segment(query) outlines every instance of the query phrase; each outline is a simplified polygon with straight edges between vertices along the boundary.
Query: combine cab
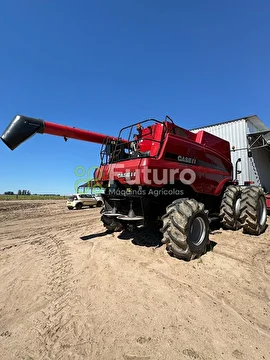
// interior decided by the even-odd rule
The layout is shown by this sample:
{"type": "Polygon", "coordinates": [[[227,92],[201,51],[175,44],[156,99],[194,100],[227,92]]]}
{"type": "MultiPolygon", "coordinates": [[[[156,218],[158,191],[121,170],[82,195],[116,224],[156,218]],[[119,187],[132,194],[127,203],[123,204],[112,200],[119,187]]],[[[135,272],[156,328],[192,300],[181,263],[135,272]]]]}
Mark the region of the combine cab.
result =
{"type": "Polygon", "coordinates": [[[177,126],[167,115],[164,121],[149,119],[126,127],[120,130],[118,137],[114,137],[18,115],[14,118],[1,137],[4,142],[11,150],[36,133],[43,133],[103,144],[101,150],[101,165],[94,173],[95,181],[105,188],[103,199],[104,205],[101,215],[101,220],[106,228],[110,231],[132,230],[137,227],[152,225],[159,229],[163,236],[162,243],[166,244],[168,252],[178,258],[188,260],[201,256],[206,250],[209,239],[209,223],[214,220],[219,220],[225,229],[236,230],[242,227],[245,232],[257,236],[265,230],[267,217],[265,194],[260,187],[250,186],[242,189],[232,181],[233,172],[230,154],[230,143],[202,130],[196,134],[177,126]]]}

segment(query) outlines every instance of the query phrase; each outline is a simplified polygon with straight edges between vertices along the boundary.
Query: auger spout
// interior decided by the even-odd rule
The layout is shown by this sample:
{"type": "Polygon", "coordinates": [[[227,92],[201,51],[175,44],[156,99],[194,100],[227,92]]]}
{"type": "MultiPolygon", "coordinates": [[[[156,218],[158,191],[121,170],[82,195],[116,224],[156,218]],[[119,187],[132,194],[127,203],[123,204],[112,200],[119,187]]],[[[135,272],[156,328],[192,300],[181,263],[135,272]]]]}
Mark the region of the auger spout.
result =
{"type": "Polygon", "coordinates": [[[102,144],[106,139],[109,141],[116,141],[117,137],[108,136],[106,135],[89,131],[67,126],[45,121],[45,120],[33,118],[21,115],[16,115],[3,133],[1,137],[2,141],[12,150],[16,148],[22,143],[37,133],[44,134],[49,134],[64,137],[65,139],[70,138],[85,141],[102,144]]]}

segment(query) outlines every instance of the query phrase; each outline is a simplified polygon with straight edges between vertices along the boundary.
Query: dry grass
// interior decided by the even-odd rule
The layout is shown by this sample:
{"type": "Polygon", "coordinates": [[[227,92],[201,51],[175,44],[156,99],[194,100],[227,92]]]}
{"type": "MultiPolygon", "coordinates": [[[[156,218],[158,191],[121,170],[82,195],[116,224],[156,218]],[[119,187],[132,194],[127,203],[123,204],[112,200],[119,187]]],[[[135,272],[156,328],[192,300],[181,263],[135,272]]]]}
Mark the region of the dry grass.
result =
{"type": "Polygon", "coordinates": [[[5,200],[5,201],[10,200],[61,200],[69,198],[67,197],[69,196],[53,195],[42,195],[39,194],[35,195],[0,195],[0,201],[5,200]]]}

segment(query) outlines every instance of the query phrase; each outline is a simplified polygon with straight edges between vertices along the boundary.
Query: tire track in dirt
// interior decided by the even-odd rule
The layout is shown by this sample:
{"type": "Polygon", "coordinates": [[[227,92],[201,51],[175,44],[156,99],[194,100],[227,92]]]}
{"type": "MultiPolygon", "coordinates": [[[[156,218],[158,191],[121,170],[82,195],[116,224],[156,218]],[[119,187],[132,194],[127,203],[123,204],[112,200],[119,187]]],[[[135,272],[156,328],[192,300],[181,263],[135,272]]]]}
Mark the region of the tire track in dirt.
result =
{"type": "Polygon", "coordinates": [[[160,275],[162,277],[169,280],[168,285],[171,287],[172,291],[176,291],[177,287],[175,285],[176,281],[180,285],[185,287],[191,290],[200,297],[202,295],[208,298],[212,303],[217,304],[233,315],[234,315],[240,320],[244,323],[249,326],[262,335],[270,339],[270,328],[266,328],[262,324],[255,323],[256,319],[249,316],[249,318],[243,315],[243,312],[241,312],[233,306],[226,301],[225,299],[215,295],[206,290],[202,287],[196,283],[195,284],[183,279],[180,280],[173,276],[168,275],[168,272],[164,272],[161,270],[154,267],[150,264],[146,266],[150,271],[154,269],[155,273],[160,275]]]}
{"type": "MultiPolygon", "coordinates": [[[[12,358],[21,359],[79,359],[90,356],[92,347],[92,332],[89,328],[90,321],[83,321],[84,312],[89,317],[89,313],[84,309],[76,288],[76,279],[73,279],[73,259],[70,250],[69,242],[74,237],[77,241],[73,245],[77,246],[83,228],[87,227],[100,217],[99,212],[95,209],[81,211],[67,212],[65,208],[61,209],[61,204],[56,204],[55,208],[50,208],[51,204],[34,208],[30,217],[28,211],[24,211],[25,206],[28,210],[29,205],[20,203],[20,209],[4,212],[9,214],[4,227],[0,229],[0,248],[6,259],[10,256],[6,251],[12,251],[12,256],[16,256],[20,262],[19,266],[23,266],[23,254],[25,254],[25,260],[30,257],[29,265],[34,262],[40,262],[39,273],[35,278],[40,280],[43,291],[34,296],[35,302],[43,305],[39,311],[38,306],[30,306],[38,311],[32,314],[29,320],[25,319],[24,324],[29,324],[27,333],[31,334],[26,343],[20,343],[17,339],[7,338],[15,342],[17,346],[13,353],[12,358]],[[16,215],[20,211],[19,216],[16,215]]],[[[19,272],[17,278],[7,286],[11,296],[15,297],[19,287],[18,283],[20,276],[19,272]],[[16,284],[16,289],[11,293],[12,289],[16,284]]]]}
{"type": "Polygon", "coordinates": [[[270,251],[260,250],[253,255],[252,262],[253,266],[255,266],[260,269],[260,277],[263,277],[266,282],[268,283],[270,274],[270,251]]]}
{"type": "Polygon", "coordinates": [[[41,358],[47,359],[69,359],[69,349],[72,348],[73,358],[77,351],[80,354],[79,347],[83,345],[83,351],[85,355],[90,356],[92,351],[91,333],[89,328],[85,322],[79,329],[76,319],[76,314],[73,313],[73,306],[78,303],[78,299],[74,290],[74,284],[71,279],[73,270],[71,254],[65,240],[64,231],[58,231],[57,233],[49,234],[47,240],[42,242],[44,255],[47,257],[49,266],[48,273],[48,289],[46,295],[49,306],[43,310],[43,314],[42,318],[36,321],[35,330],[38,335],[38,339],[41,358]]]}

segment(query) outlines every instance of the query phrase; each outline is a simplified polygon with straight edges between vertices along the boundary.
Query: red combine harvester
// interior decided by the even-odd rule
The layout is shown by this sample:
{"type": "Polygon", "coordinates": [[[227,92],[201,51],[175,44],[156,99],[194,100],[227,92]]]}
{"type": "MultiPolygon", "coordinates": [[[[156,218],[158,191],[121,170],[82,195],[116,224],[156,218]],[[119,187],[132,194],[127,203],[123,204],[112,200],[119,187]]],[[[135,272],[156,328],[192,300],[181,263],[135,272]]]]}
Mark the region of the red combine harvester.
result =
{"type": "Polygon", "coordinates": [[[204,131],[200,131],[196,134],[177,126],[167,115],[164,121],[150,119],[122,128],[118,137],[109,136],[19,115],[13,119],[1,138],[11,150],[36,133],[43,133],[81,140],[102,144],[101,153],[101,165],[95,172],[95,181],[105,189],[103,196],[104,206],[101,215],[101,220],[106,228],[111,231],[132,230],[137,227],[155,225],[163,235],[161,242],[166,244],[168,252],[179,259],[191,260],[202,255],[206,250],[209,239],[209,224],[214,220],[220,220],[222,227],[226,229],[235,230],[242,228],[245,233],[259,235],[265,230],[267,218],[266,198],[262,188],[254,186],[240,187],[233,179],[233,172],[230,153],[230,144],[224,140],[204,131]]]}

